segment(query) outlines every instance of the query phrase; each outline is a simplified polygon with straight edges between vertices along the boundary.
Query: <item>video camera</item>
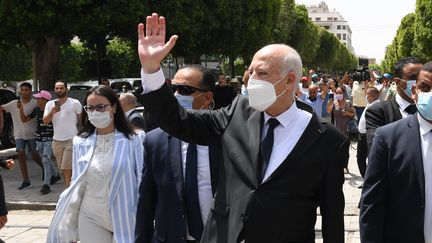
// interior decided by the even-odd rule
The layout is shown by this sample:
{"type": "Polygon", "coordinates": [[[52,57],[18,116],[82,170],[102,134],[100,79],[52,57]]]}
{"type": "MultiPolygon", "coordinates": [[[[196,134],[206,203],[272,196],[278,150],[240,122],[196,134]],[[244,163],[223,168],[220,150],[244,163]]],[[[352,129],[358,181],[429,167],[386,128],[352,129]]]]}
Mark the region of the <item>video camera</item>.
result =
{"type": "Polygon", "coordinates": [[[353,71],[350,75],[352,80],[361,82],[363,81],[370,80],[370,74],[368,68],[369,67],[364,67],[361,69],[357,69],[353,71]]]}

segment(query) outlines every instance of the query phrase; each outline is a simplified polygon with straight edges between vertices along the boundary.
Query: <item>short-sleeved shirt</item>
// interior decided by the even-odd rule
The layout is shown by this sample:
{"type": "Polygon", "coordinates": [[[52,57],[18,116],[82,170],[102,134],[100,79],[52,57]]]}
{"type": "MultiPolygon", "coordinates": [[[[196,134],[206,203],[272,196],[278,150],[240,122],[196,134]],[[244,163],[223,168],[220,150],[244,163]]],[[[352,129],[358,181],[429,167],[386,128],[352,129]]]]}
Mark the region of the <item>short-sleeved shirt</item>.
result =
{"type": "Polygon", "coordinates": [[[39,107],[35,107],[31,113],[27,116],[29,117],[36,120],[37,128],[34,134],[37,141],[48,141],[52,140],[53,134],[53,126],[51,121],[49,124],[44,124],[43,120],[43,116],[44,112],[39,107]]]}
{"type": "MultiPolygon", "coordinates": [[[[82,113],[82,108],[81,103],[77,100],[69,97],[65,103],[61,106],[60,111],[54,114],[52,118],[52,122],[54,130],[53,139],[60,141],[65,141],[73,138],[78,133],[77,126],[77,116],[82,113]]],[[[47,116],[55,105],[55,99],[47,102],[44,112],[44,117],[47,116]]]]}
{"type": "MultiPolygon", "coordinates": [[[[12,118],[14,129],[14,135],[15,139],[22,139],[27,140],[35,138],[34,133],[36,129],[36,123],[34,119],[25,123],[21,121],[20,112],[19,108],[17,106],[17,100],[14,100],[2,106],[6,112],[10,113],[12,118]]],[[[25,103],[22,102],[24,114],[29,114],[36,106],[36,102],[33,98],[29,102],[25,103]]]]}

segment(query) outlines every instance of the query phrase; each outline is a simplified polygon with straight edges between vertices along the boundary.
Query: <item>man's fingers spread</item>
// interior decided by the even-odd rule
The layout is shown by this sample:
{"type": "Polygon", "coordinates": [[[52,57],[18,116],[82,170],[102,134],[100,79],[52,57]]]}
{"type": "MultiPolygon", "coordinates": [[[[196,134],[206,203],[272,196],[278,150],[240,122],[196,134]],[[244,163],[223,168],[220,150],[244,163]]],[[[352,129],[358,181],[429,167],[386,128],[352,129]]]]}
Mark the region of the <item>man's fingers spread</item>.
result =
{"type": "Polygon", "coordinates": [[[146,29],[146,37],[150,35],[151,35],[151,20],[152,22],[151,16],[147,16],[146,19],[146,27],[145,25],[146,29]]]}
{"type": "Polygon", "coordinates": [[[165,40],[166,30],[166,22],[164,17],[162,16],[160,16],[159,19],[159,35],[161,35],[165,40]]]}

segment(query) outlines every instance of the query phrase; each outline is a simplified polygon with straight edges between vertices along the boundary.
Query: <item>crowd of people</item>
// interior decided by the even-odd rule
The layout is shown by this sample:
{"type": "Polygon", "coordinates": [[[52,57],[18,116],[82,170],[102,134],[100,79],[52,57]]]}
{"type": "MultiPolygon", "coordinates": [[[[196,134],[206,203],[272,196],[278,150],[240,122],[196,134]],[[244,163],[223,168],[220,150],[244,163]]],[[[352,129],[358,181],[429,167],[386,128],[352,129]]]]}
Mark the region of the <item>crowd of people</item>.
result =
{"type": "MultiPolygon", "coordinates": [[[[432,242],[432,66],[432,62],[422,63],[414,57],[403,58],[395,65],[394,76],[364,69],[338,76],[310,70],[304,77],[301,58],[293,48],[283,44],[270,44],[257,51],[244,75],[242,85],[233,89],[224,74],[219,75],[217,84],[214,76],[200,66],[185,66],[178,70],[171,82],[167,83],[160,65],[175,45],[179,36],[173,36],[165,43],[166,19],[156,14],[147,17],[146,24],[138,24],[138,54],[141,64],[142,87],[137,94],[123,93],[119,96],[106,84],[89,89],[83,104],[67,95],[66,83],[60,79],[55,85],[56,100],[49,92],[42,90],[31,97],[31,86],[24,82],[20,88],[20,98],[0,107],[12,115],[23,182],[19,190],[30,186],[25,158],[25,148],[29,148],[35,162],[43,168],[42,195],[50,192],[49,185],[57,182],[62,174],[66,188],[60,196],[48,234],[48,243],[79,241],[83,243],[201,242],[210,243],[314,242],[318,206],[322,217],[322,235],[324,242],[344,242],[344,170],[348,173],[349,148],[352,142],[357,143],[357,164],[364,181],[360,203],[360,234],[362,242],[432,242]],[[144,117],[136,108],[138,100],[144,107],[144,117]]],[[[0,214],[0,228],[6,222],[0,214]]]]}

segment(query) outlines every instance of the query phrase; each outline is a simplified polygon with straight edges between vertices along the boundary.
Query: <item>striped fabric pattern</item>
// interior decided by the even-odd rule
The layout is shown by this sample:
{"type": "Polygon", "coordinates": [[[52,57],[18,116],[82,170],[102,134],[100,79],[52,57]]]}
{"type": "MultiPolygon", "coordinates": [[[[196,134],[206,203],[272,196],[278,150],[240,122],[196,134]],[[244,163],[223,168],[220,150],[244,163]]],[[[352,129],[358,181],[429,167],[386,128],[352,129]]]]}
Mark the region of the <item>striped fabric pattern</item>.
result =
{"type": "MultiPolygon", "coordinates": [[[[109,208],[113,224],[114,238],[117,243],[129,243],[134,241],[134,232],[136,217],[136,211],[138,195],[138,189],[141,178],[143,166],[143,150],[144,134],[142,131],[128,140],[121,132],[116,131],[114,137],[114,156],[112,172],[112,177],[109,194],[109,208]]],[[[61,194],[48,233],[47,243],[68,243],[79,240],[78,231],[78,215],[82,197],[85,189],[82,185],[83,177],[87,169],[93,153],[96,142],[96,135],[92,134],[87,138],[75,137],[73,141],[73,156],[72,163],[73,167],[72,182],[70,187],[61,194]]]]}

